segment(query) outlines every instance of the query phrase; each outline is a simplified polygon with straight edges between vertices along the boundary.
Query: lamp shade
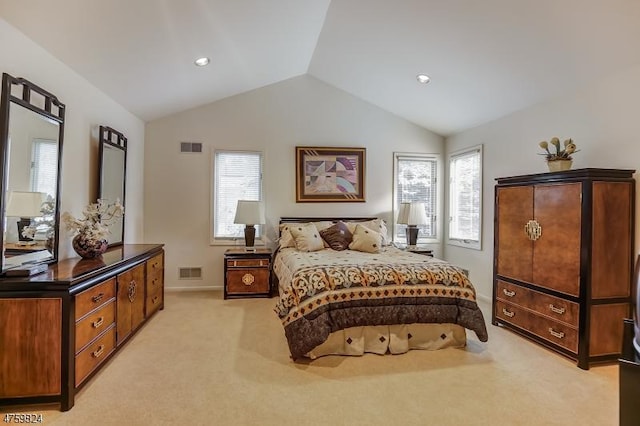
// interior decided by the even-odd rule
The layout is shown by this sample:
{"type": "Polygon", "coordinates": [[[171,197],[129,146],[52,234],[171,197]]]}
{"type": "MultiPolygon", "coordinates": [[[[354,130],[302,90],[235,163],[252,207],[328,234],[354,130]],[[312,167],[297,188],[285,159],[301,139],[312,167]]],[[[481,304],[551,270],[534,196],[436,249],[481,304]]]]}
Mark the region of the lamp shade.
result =
{"type": "Polygon", "coordinates": [[[236,212],[234,220],[234,224],[244,224],[248,225],[261,224],[265,224],[264,202],[258,201],[238,200],[236,212]]]}
{"type": "Polygon", "coordinates": [[[8,201],[6,215],[10,217],[35,218],[44,215],[41,211],[42,207],[42,203],[46,200],[46,194],[40,192],[10,191],[8,201]]]}
{"type": "Polygon", "coordinates": [[[397,223],[407,225],[422,225],[427,224],[428,220],[425,209],[425,203],[419,202],[415,202],[413,203],[401,203],[400,205],[397,223]]]}
{"type": "Polygon", "coordinates": [[[402,202],[404,203],[400,203],[397,221],[398,224],[402,224],[406,225],[407,223],[410,203],[406,202],[402,202]]]}

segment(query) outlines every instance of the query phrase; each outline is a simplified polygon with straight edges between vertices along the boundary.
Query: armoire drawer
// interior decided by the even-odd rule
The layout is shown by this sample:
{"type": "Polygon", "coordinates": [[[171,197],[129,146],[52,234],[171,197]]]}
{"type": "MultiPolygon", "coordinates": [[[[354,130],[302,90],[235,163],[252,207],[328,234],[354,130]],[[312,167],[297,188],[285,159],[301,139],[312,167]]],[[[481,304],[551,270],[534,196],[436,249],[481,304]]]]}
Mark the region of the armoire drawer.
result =
{"type": "Polygon", "coordinates": [[[516,305],[497,300],[495,304],[495,310],[496,317],[502,321],[516,326],[552,343],[563,347],[574,353],[578,352],[578,330],[567,325],[528,311],[516,305]]]}
{"type": "Polygon", "coordinates": [[[552,296],[534,290],[497,280],[496,298],[512,304],[517,305],[553,319],[553,320],[563,322],[572,327],[578,328],[579,322],[579,305],[573,302],[552,296]]]}

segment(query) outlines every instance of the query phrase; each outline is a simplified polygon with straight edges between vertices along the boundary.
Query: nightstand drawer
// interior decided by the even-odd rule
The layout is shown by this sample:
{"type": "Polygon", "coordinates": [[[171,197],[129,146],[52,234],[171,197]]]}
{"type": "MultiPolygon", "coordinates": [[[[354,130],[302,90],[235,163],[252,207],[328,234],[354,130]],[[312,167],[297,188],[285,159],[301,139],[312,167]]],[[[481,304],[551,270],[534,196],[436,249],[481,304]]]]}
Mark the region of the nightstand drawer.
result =
{"type": "Polygon", "coordinates": [[[227,259],[227,267],[229,268],[242,267],[246,268],[253,267],[269,267],[270,259],[227,259]]]}
{"type": "Polygon", "coordinates": [[[236,269],[227,271],[226,283],[227,287],[226,289],[228,294],[247,293],[268,293],[270,288],[269,284],[270,272],[269,268],[257,268],[255,269],[236,269]]]}

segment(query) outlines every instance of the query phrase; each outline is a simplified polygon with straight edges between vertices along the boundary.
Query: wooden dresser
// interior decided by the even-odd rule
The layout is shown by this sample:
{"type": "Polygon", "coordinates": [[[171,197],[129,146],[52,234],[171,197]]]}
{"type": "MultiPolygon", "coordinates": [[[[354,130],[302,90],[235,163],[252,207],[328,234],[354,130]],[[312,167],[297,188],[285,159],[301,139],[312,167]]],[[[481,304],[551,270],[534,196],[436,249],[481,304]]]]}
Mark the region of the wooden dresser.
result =
{"type": "Polygon", "coordinates": [[[63,412],[73,407],[75,394],[126,341],[159,309],[163,309],[164,293],[164,253],[162,245],[124,245],[110,249],[98,259],[84,260],[77,258],[66,259],[50,266],[46,272],[27,278],[0,278],[0,401],[0,405],[59,403],[63,412]]]}
{"type": "Polygon", "coordinates": [[[630,315],[633,262],[635,183],[632,170],[592,169],[578,169],[568,171],[502,178],[498,178],[495,190],[493,324],[505,326],[540,344],[576,360],[579,368],[588,369],[591,363],[616,360],[621,352],[624,319],[630,315]]]}

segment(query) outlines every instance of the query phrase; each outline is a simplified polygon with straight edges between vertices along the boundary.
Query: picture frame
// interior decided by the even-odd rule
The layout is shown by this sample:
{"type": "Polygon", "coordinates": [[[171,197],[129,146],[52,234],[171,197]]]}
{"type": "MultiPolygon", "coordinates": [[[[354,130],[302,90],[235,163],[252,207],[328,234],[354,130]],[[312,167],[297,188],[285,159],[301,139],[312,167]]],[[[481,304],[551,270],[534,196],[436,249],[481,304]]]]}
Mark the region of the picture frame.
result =
{"type": "Polygon", "coordinates": [[[296,146],[296,202],[365,202],[366,148],[320,147],[296,146]]]}

